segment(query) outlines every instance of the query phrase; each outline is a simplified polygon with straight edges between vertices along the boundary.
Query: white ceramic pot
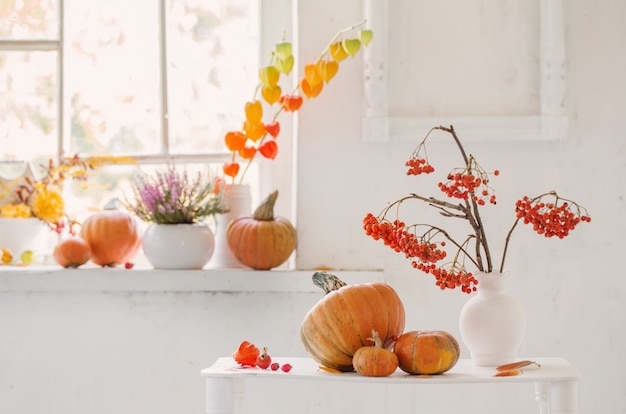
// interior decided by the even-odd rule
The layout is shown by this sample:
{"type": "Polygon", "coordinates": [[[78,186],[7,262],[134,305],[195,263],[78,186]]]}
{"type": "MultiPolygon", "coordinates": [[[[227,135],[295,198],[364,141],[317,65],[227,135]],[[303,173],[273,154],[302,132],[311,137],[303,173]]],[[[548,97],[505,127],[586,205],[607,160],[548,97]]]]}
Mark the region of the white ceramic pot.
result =
{"type": "Polygon", "coordinates": [[[468,300],[461,310],[459,323],[461,338],[470,352],[474,365],[481,366],[495,366],[516,361],[518,350],[524,338],[526,327],[526,317],[523,307],[516,298],[506,292],[506,281],[510,276],[508,272],[500,273],[496,272],[488,273],[478,272],[475,276],[479,282],[477,294],[468,300]]]}
{"type": "Polygon", "coordinates": [[[233,219],[242,216],[249,216],[252,214],[250,186],[246,185],[227,185],[224,190],[224,201],[230,212],[215,215],[216,225],[216,242],[215,251],[209,265],[210,268],[218,269],[233,268],[247,268],[234,255],[229,248],[227,240],[227,232],[228,226],[233,219]]]}
{"type": "Polygon", "coordinates": [[[47,245],[49,234],[49,228],[46,223],[36,218],[0,218],[0,248],[6,248],[10,250],[15,257],[19,257],[24,251],[30,250],[36,253],[41,253],[47,245]]]}
{"type": "Polygon", "coordinates": [[[152,266],[156,269],[202,269],[210,260],[214,251],[215,242],[213,233],[207,225],[203,224],[151,224],[146,230],[143,236],[142,243],[144,254],[152,266]]]}

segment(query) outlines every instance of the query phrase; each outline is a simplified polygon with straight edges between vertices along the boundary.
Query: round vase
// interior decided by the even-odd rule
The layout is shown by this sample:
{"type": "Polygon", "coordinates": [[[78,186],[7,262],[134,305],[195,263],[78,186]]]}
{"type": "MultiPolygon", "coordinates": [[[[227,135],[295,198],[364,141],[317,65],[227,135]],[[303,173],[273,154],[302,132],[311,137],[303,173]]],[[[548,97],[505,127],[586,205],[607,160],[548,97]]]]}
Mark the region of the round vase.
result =
{"type": "Polygon", "coordinates": [[[39,219],[35,218],[0,218],[0,248],[4,248],[9,249],[14,256],[18,257],[24,252],[29,250],[35,253],[41,253],[46,247],[48,240],[48,227],[46,223],[39,219]]]}
{"type": "Polygon", "coordinates": [[[234,184],[225,186],[223,195],[225,204],[229,211],[215,216],[216,225],[215,236],[216,242],[215,251],[208,267],[215,269],[236,268],[247,268],[234,255],[229,248],[227,240],[227,234],[228,226],[233,219],[243,216],[251,216],[251,193],[249,185],[239,185],[234,184]]]}
{"type": "Polygon", "coordinates": [[[526,316],[523,308],[516,298],[506,292],[506,285],[509,274],[496,272],[488,273],[478,272],[475,276],[478,281],[478,289],[477,294],[468,300],[463,307],[460,314],[460,332],[462,340],[470,352],[473,363],[478,366],[496,366],[515,361],[516,355],[525,335],[526,323],[526,316]]]}
{"type": "Polygon", "coordinates": [[[151,224],[146,230],[143,236],[142,243],[144,254],[151,265],[156,269],[202,269],[210,260],[214,251],[215,243],[213,232],[206,224],[151,224]]]}

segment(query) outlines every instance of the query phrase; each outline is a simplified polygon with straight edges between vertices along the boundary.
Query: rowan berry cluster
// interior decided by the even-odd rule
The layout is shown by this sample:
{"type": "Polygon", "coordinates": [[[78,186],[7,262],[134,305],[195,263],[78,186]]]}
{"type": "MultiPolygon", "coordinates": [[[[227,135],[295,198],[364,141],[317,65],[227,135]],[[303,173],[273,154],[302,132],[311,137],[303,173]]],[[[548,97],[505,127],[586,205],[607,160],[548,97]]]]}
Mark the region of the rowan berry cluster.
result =
{"type": "MultiPolygon", "coordinates": [[[[408,175],[430,174],[435,170],[426,157],[426,141],[434,130],[445,131],[452,136],[462,157],[464,166],[452,170],[447,176],[447,181],[438,183],[439,188],[449,199],[461,201],[450,201],[413,193],[389,204],[378,216],[368,213],[363,220],[363,227],[366,234],[376,240],[381,240],[395,252],[402,253],[410,260],[412,267],[433,276],[441,289],[452,289],[459,287],[462,292],[469,293],[477,290],[478,283],[473,273],[467,270],[466,264],[472,264],[481,272],[491,273],[494,268],[480,209],[488,203],[496,205],[496,197],[489,183],[489,176],[499,176],[499,170],[489,173],[479,165],[473,156],[468,156],[453,127],[440,126],[432,129],[413,152],[409,160],[405,162],[408,175]],[[463,219],[471,226],[472,233],[460,244],[443,228],[428,224],[412,224],[408,226],[399,217],[401,205],[408,200],[419,200],[436,209],[442,216],[463,219]],[[446,241],[450,241],[456,250],[452,260],[444,264],[439,262],[446,257],[446,241]],[[397,219],[392,221],[386,217],[393,207],[397,219]],[[423,234],[418,234],[417,229],[427,228],[423,234]]],[[[519,221],[533,225],[535,231],[546,236],[563,238],[581,222],[589,222],[590,218],[585,209],[573,201],[561,198],[554,191],[534,198],[525,197],[516,203],[516,220],[506,235],[499,271],[503,272],[506,255],[511,235],[519,221]],[[549,196],[555,197],[550,203],[542,201],[549,196]]]]}
{"type": "Polygon", "coordinates": [[[405,162],[405,166],[410,167],[407,171],[407,175],[412,175],[429,174],[435,171],[433,166],[428,163],[426,159],[422,158],[412,158],[405,162]]]}
{"type": "MultiPolygon", "coordinates": [[[[408,231],[405,223],[398,220],[391,222],[384,220],[381,221],[370,212],[363,220],[363,227],[367,235],[371,236],[375,240],[381,240],[394,251],[404,253],[406,258],[416,258],[425,263],[435,263],[446,257],[446,252],[438,248],[437,244],[431,242],[425,237],[420,237],[408,231]]],[[[445,241],[440,244],[445,247],[445,241]]]]}
{"type": "Polygon", "coordinates": [[[526,196],[516,202],[516,214],[518,219],[522,219],[525,224],[533,224],[533,230],[546,237],[557,237],[561,239],[567,236],[581,221],[590,223],[591,219],[587,214],[583,214],[581,207],[577,204],[568,200],[560,199],[557,194],[552,192],[532,199],[526,196]],[[541,200],[546,196],[553,196],[556,200],[546,203],[541,200]]]}
{"type": "MultiPolygon", "coordinates": [[[[480,205],[484,205],[487,201],[492,204],[496,204],[496,197],[492,192],[488,184],[489,180],[486,172],[476,165],[475,168],[468,168],[448,174],[446,183],[439,182],[438,186],[449,198],[457,198],[465,200],[471,199],[480,205]]],[[[496,176],[499,175],[499,171],[496,170],[492,173],[496,176]]]]}

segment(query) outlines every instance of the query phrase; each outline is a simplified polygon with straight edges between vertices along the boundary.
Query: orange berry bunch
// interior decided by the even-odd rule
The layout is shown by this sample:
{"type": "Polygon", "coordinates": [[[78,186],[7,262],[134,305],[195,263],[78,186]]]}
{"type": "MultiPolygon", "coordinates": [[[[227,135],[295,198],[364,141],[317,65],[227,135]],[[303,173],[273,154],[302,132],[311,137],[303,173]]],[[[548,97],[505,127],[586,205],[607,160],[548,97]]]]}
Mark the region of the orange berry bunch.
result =
{"type": "Polygon", "coordinates": [[[439,249],[436,244],[429,241],[424,237],[420,238],[407,230],[405,223],[399,220],[392,222],[384,220],[380,220],[372,214],[368,213],[363,220],[363,227],[367,235],[371,236],[375,240],[382,240],[384,243],[395,251],[404,253],[406,258],[418,258],[421,262],[434,263],[446,257],[446,252],[439,249]]]}
{"type": "Polygon", "coordinates": [[[408,175],[412,175],[429,174],[435,172],[434,168],[428,163],[426,159],[420,158],[412,158],[405,162],[405,166],[409,167],[406,174],[408,175]]]}
{"type": "MultiPolygon", "coordinates": [[[[458,170],[447,175],[447,183],[438,183],[439,188],[450,198],[457,198],[465,200],[471,199],[481,205],[485,205],[486,201],[492,204],[496,204],[496,196],[491,193],[488,185],[489,181],[486,172],[476,164],[473,158],[470,158],[470,166],[465,169],[456,169],[458,170]]],[[[500,172],[496,169],[493,174],[497,176],[500,172]]]]}
{"type": "Polygon", "coordinates": [[[297,85],[290,93],[284,93],[279,83],[281,75],[288,76],[292,70],[294,62],[291,43],[284,41],[276,45],[271,55],[269,64],[259,69],[259,84],[256,89],[254,99],[245,104],[245,120],[240,129],[227,132],[224,139],[227,148],[232,154],[231,159],[222,166],[223,172],[234,180],[240,174],[240,162],[238,158],[248,162],[240,177],[241,183],[247,169],[258,154],[272,161],[277,156],[279,148],[277,138],[280,132],[280,124],[277,119],[281,111],[294,112],[299,110],[303,103],[303,96],[308,99],[317,97],[325,85],[337,74],[340,62],[348,57],[353,56],[359,51],[362,44],[367,46],[372,38],[372,31],[359,29],[357,37],[343,37],[346,33],[354,31],[365,22],[358,24],[342,30],[336,35],[317,60],[304,66],[304,73],[297,85]],[[263,121],[264,111],[275,105],[276,110],[268,122],[263,121]],[[261,97],[257,99],[256,95],[260,91],[261,97]]]}
{"type": "Polygon", "coordinates": [[[475,278],[472,273],[466,271],[464,268],[448,270],[444,268],[438,268],[434,267],[429,271],[436,278],[436,285],[440,287],[440,289],[453,289],[460,286],[461,291],[468,294],[477,290],[476,286],[478,282],[475,278]]]}
{"type": "MultiPolygon", "coordinates": [[[[479,271],[488,273],[493,271],[494,267],[480,210],[487,202],[496,205],[496,197],[489,185],[489,175],[499,176],[498,169],[489,174],[477,162],[473,156],[468,157],[453,127],[440,126],[431,129],[413,152],[410,159],[406,161],[407,175],[432,174],[435,170],[426,157],[426,142],[433,131],[443,131],[451,135],[461,155],[464,167],[453,169],[446,177],[448,181],[438,183],[439,188],[450,200],[412,193],[389,204],[378,216],[368,213],[363,220],[363,228],[367,236],[380,240],[394,251],[405,255],[410,261],[412,267],[434,277],[440,289],[453,289],[459,287],[463,293],[476,292],[478,283],[473,273],[466,268],[466,264],[475,266],[479,271]],[[410,200],[421,201],[436,209],[441,216],[450,217],[467,221],[472,231],[461,244],[456,241],[454,235],[440,227],[429,224],[413,224],[408,226],[399,218],[401,206],[410,200]],[[456,251],[448,263],[440,263],[446,256],[446,241],[450,241],[456,251]],[[386,218],[392,208],[396,218],[392,221],[386,218]],[[415,229],[424,227],[428,229],[421,235],[416,234],[415,229]]],[[[585,209],[573,201],[560,198],[554,191],[534,198],[525,197],[516,203],[516,220],[506,235],[499,271],[503,271],[511,234],[520,220],[533,225],[535,231],[546,236],[563,238],[581,222],[590,222],[590,218],[585,209]],[[551,202],[544,202],[543,198],[549,196],[556,198],[551,202]]]]}
{"type": "Polygon", "coordinates": [[[533,230],[546,237],[557,237],[561,239],[567,236],[575,227],[579,222],[590,222],[591,218],[575,203],[568,200],[560,199],[556,193],[551,192],[531,199],[526,196],[516,202],[516,206],[515,210],[518,219],[522,219],[525,224],[533,224],[533,230]],[[555,198],[554,202],[545,203],[542,200],[544,196],[552,196],[555,198]]]}

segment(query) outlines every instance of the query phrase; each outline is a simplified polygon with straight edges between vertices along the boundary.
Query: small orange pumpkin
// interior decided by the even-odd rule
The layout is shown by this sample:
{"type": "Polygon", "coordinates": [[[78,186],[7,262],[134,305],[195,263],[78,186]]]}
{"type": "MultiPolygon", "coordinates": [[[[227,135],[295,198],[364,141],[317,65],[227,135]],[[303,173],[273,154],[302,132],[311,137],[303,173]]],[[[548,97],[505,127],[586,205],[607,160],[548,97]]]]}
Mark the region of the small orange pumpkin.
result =
{"type": "Polygon", "coordinates": [[[61,266],[65,268],[76,268],[88,262],[91,257],[91,249],[88,243],[83,238],[72,236],[61,241],[56,245],[53,251],[53,256],[56,262],[61,266]]]}
{"type": "Polygon", "coordinates": [[[274,216],[274,207],[279,191],[274,191],[255,211],[252,217],[241,217],[233,219],[229,224],[227,231],[227,240],[230,250],[241,263],[256,270],[268,270],[281,265],[289,258],[296,246],[296,231],[292,224],[285,218],[274,216]]]}
{"type": "Polygon", "coordinates": [[[398,367],[398,359],[393,351],[384,348],[380,337],[376,331],[372,329],[372,338],[367,338],[374,342],[374,346],[366,346],[361,348],[356,351],[353,357],[353,365],[356,372],[364,376],[383,377],[388,376],[395,372],[398,367]]]}
{"type": "Polygon", "coordinates": [[[327,272],[320,271],[313,274],[313,282],[327,293],[306,315],[301,325],[301,340],[306,350],[314,360],[326,367],[344,372],[353,371],[353,356],[357,350],[369,344],[367,340],[373,329],[379,334],[383,348],[387,348],[392,341],[402,334],[405,322],[405,313],[403,305],[398,295],[389,285],[379,282],[352,285],[348,285],[335,276],[327,272]]]}
{"type": "Polygon", "coordinates": [[[84,221],[81,227],[80,235],[90,246],[92,253],[91,260],[98,265],[111,267],[129,262],[135,257],[141,246],[141,238],[136,220],[127,212],[115,209],[107,209],[93,214],[84,221]]]}
{"type": "Polygon", "coordinates": [[[409,374],[428,375],[442,374],[452,368],[457,362],[460,356],[460,348],[456,339],[450,333],[443,331],[411,331],[403,334],[398,338],[394,345],[394,352],[398,358],[400,368],[409,374]]]}

